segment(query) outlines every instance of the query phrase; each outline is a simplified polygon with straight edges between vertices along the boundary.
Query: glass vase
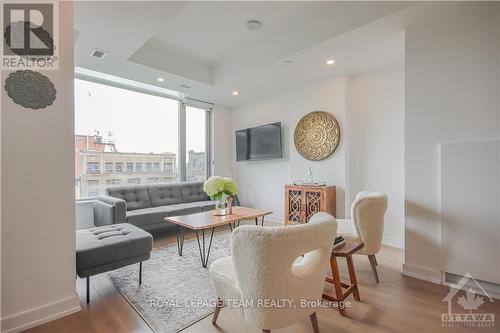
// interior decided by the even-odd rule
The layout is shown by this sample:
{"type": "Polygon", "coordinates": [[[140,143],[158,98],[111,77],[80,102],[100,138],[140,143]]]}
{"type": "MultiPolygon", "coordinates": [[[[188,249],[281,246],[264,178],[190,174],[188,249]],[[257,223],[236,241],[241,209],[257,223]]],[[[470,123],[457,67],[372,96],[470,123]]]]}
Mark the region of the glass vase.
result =
{"type": "Polygon", "coordinates": [[[230,196],[224,195],[220,200],[216,200],[214,201],[215,205],[215,216],[224,216],[232,214],[232,204],[233,198],[230,196]]]}

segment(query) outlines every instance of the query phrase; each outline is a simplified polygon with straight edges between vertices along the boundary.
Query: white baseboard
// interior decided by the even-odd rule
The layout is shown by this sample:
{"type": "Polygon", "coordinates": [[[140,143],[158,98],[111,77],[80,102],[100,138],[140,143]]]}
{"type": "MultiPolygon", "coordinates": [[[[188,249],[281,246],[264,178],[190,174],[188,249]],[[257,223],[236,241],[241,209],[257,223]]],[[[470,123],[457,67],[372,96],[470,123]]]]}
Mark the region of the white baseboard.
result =
{"type": "Polygon", "coordinates": [[[407,264],[403,264],[402,274],[411,277],[419,279],[437,284],[442,284],[442,272],[437,270],[416,266],[407,264]]]}
{"type": "Polygon", "coordinates": [[[78,296],[75,294],[74,296],[37,307],[33,309],[15,314],[1,319],[1,329],[2,333],[8,333],[19,332],[65,316],[80,311],[81,308],[78,296]]]}

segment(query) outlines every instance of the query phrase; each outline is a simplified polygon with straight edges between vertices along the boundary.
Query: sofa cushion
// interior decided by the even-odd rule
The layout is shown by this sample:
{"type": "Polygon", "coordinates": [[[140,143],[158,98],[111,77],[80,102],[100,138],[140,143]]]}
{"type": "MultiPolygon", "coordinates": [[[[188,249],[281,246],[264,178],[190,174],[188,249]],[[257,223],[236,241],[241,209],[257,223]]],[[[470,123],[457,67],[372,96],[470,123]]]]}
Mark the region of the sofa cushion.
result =
{"type": "Polygon", "coordinates": [[[202,202],[197,202],[200,207],[202,212],[213,210],[215,209],[215,205],[213,201],[200,201],[202,202]]]}
{"type": "Polygon", "coordinates": [[[137,210],[129,211],[127,213],[127,222],[140,227],[148,226],[148,225],[165,223],[164,218],[168,216],[174,216],[183,215],[201,212],[201,206],[197,203],[183,203],[185,204],[180,204],[147,208],[137,210]]]}
{"type": "Polygon", "coordinates": [[[95,272],[106,271],[98,268],[101,267],[112,267],[114,262],[126,262],[131,258],[147,258],[152,249],[153,239],[150,234],[132,225],[125,223],[76,231],[76,264],[77,272],[80,277],[88,276],[90,272],[95,272]]]}
{"type": "Polygon", "coordinates": [[[189,183],[186,183],[182,184],[182,193],[183,201],[185,202],[206,201],[210,200],[210,199],[207,194],[203,191],[203,182],[193,182],[189,183]]]}
{"type": "Polygon", "coordinates": [[[164,184],[148,185],[149,197],[152,207],[156,207],[160,206],[176,204],[182,203],[183,201],[181,190],[181,184],[173,183],[175,184],[164,184]]]}
{"type": "Polygon", "coordinates": [[[170,206],[161,206],[157,207],[153,207],[135,210],[131,211],[127,211],[126,221],[136,226],[141,227],[154,224],[158,224],[165,223],[164,218],[169,216],[170,206]]]}
{"type": "Polygon", "coordinates": [[[126,186],[113,186],[106,189],[107,194],[113,197],[125,200],[127,204],[127,211],[139,209],[147,208],[151,207],[151,202],[150,204],[148,189],[146,185],[128,185],[126,186]]]}
{"type": "Polygon", "coordinates": [[[197,213],[201,212],[201,208],[199,204],[197,202],[193,202],[191,203],[187,203],[172,205],[171,205],[167,207],[171,210],[169,212],[169,216],[176,216],[197,213]]]}

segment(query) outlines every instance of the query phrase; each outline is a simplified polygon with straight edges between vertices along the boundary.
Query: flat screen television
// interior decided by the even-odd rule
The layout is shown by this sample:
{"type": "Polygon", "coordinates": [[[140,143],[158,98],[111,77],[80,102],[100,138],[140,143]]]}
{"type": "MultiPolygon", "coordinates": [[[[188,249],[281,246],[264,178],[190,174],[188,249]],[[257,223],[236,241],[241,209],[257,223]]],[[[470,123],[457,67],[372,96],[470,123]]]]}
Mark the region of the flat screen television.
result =
{"type": "Polygon", "coordinates": [[[278,159],[282,159],[281,122],[274,123],[236,131],[236,156],[237,161],[250,161],[257,160],[278,159]]]}

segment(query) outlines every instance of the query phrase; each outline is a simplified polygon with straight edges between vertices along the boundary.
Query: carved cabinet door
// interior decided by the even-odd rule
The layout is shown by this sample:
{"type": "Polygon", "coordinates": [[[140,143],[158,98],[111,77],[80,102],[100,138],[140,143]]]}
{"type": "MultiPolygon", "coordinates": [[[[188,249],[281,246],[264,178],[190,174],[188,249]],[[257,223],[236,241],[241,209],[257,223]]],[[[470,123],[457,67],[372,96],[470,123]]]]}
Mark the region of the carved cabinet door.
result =
{"type": "Polygon", "coordinates": [[[294,224],[303,223],[306,221],[305,214],[305,190],[301,188],[296,187],[292,187],[287,189],[285,194],[286,196],[286,207],[285,211],[287,215],[284,219],[290,224],[294,224]]]}
{"type": "Polygon", "coordinates": [[[310,218],[316,213],[319,212],[324,211],[324,207],[321,206],[324,201],[324,192],[322,191],[306,189],[304,194],[305,200],[304,210],[305,212],[305,222],[309,222],[310,218]]]}
{"type": "Polygon", "coordinates": [[[313,215],[319,212],[326,212],[336,217],[336,195],[334,186],[313,187],[290,185],[285,185],[285,224],[296,224],[307,223],[313,215]]]}

